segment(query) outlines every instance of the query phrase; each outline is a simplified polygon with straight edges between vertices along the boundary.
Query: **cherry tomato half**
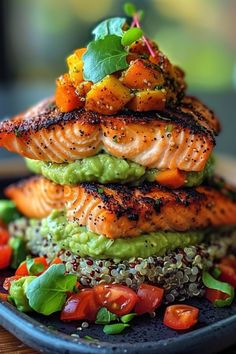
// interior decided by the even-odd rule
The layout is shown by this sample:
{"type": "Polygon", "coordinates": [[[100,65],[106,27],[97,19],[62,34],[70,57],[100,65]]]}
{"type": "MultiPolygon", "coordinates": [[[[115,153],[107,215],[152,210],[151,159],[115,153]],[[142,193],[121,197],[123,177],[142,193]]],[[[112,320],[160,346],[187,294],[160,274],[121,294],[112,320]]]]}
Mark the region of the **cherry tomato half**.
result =
{"type": "Polygon", "coordinates": [[[205,296],[208,300],[214,304],[216,300],[226,300],[229,296],[229,295],[225,293],[215,289],[206,288],[205,295],[205,296]]]}
{"type": "Polygon", "coordinates": [[[71,295],[66,302],[60,316],[61,320],[82,320],[95,321],[97,313],[100,307],[97,303],[95,298],[95,294],[93,289],[83,289],[82,291],[76,294],[71,295]]]}
{"type": "Polygon", "coordinates": [[[9,245],[5,244],[7,245],[0,245],[0,269],[2,269],[6,268],[10,265],[12,253],[12,249],[9,245]]]}
{"type": "Polygon", "coordinates": [[[219,279],[224,282],[226,282],[230,284],[235,288],[236,288],[236,268],[232,267],[233,266],[223,264],[219,264],[218,266],[221,272],[219,279]]]}
{"type": "Polygon", "coordinates": [[[197,323],[198,319],[199,309],[195,307],[187,305],[181,304],[177,304],[179,305],[171,305],[166,308],[164,316],[164,321],[163,321],[166,326],[171,328],[175,330],[185,330],[193,326],[197,323]]]}
{"type": "MultiPolygon", "coordinates": [[[[27,268],[27,262],[25,261],[20,264],[15,273],[15,275],[26,276],[30,275],[29,274],[29,272],[27,268]]],[[[44,267],[44,272],[48,267],[48,265],[45,257],[37,257],[33,259],[35,264],[42,264],[44,267]]],[[[42,274],[42,272],[38,274],[34,274],[34,275],[38,275],[42,274]]]]}
{"type": "Polygon", "coordinates": [[[233,256],[227,256],[222,259],[221,260],[220,264],[223,265],[229,266],[236,269],[236,257],[232,255],[233,256]]]}
{"type": "Polygon", "coordinates": [[[10,295],[4,293],[0,293],[0,300],[7,301],[8,300],[8,296],[10,295]]]}
{"type": "Polygon", "coordinates": [[[131,289],[126,286],[115,284],[101,284],[94,287],[95,294],[97,303],[102,307],[106,307],[110,311],[118,316],[122,316],[131,312],[133,309],[138,299],[137,294],[131,289]]]}
{"type": "Polygon", "coordinates": [[[139,288],[137,293],[138,299],[134,309],[135,312],[139,315],[146,313],[150,313],[154,311],[157,307],[161,305],[164,293],[164,290],[155,286],[150,285],[146,284],[141,284],[139,288]]]}
{"type": "Polygon", "coordinates": [[[62,264],[63,263],[61,259],[59,257],[55,257],[57,258],[53,259],[51,263],[50,264],[50,265],[57,264],[62,264]]]}
{"type": "Polygon", "coordinates": [[[9,234],[6,228],[1,225],[0,226],[0,245],[4,245],[7,244],[7,243],[9,239],[9,234]]]}
{"type": "Polygon", "coordinates": [[[3,288],[8,291],[9,291],[10,287],[11,287],[11,283],[16,280],[20,279],[23,276],[17,275],[14,276],[5,278],[3,285],[3,288]]]}

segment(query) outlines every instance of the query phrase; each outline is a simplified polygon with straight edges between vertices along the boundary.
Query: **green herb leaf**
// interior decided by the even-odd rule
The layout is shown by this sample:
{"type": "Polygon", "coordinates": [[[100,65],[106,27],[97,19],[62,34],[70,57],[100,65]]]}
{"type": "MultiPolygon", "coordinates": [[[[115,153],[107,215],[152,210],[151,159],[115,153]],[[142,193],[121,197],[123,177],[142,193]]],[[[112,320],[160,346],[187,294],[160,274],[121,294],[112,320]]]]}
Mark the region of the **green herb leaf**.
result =
{"type": "Polygon", "coordinates": [[[123,46],[129,46],[134,42],[138,40],[138,39],[142,37],[143,33],[143,31],[139,28],[131,28],[125,32],[124,33],[122,37],[122,38],[121,42],[123,46]]]}
{"type": "Polygon", "coordinates": [[[8,200],[0,200],[0,219],[6,224],[10,223],[10,222],[15,220],[19,218],[20,216],[19,212],[17,210],[15,205],[12,201],[8,200]]]}
{"type": "Polygon", "coordinates": [[[95,83],[103,79],[107,75],[111,74],[119,70],[127,68],[128,64],[126,60],[127,52],[123,47],[121,43],[121,37],[114,35],[108,35],[101,39],[94,41],[90,42],[87,48],[87,50],[83,56],[84,68],[84,79],[95,83]]]}
{"type": "Polygon", "coordinates": [[[118,334],[122,332],[123,332],[124,329],[130,326],[129,324],[121,323],[116,323],[118,324],[105,325],[103,329],[103,332],[106,334],[118,334]]]}
{"type": "Polygon", "coordinates": [[[165,131],[168,132],[172,132],[173,128],[173,125],[172,124],[168,124],[167,126],[166,124],[165,131]]]}
{"type": "Polygon", "coordinates": [[[123,323],[130,323],[128,322],[132,321],[133,318],[137,316],[137,314],[135,313],[129,313],[131,314],[124,315],[120,318],[123,323]]]}
{"type": "Polygon", "coordinates": [[[122,29],[127,19],[119,17],[114,17],[116,18],[111,18],[103,21],[97,26],[96,27],[92,32],[95,36],[95,40],[101,39],[102,38],[108,35],[112,35],[113,34],[118,36],[122,36],[123,35],[123,31],[122,29]]]}
{"type": "Polygon", "coordinates": [[[117,318],[117,316],[109,311],[105,308],[104,307],[100,309],[97,314],[96,321],[95,323],[98,324],[109,324],[111,322],[116,320],[117,318]]]}
{"type": "Polygon", "coordinates": [[[130,2],[126,2],[128,3],[125,3],[123,9],[126,15],[131,17],[137,12],[136,8],[134,4],[130,2]]]}
{"type": "Polygon", "coordinates": [[[67,296],[66,292],[71,292],[76,284],[77,279],[76,275],[65,274],[65,264],[54,264],[48,268],[45,272],[30,283],[27,288],[26,295],[29,300],[29,304],[31,308],[37,312],[45,315],[49,315],[53,313],[61,310],[66,300],[67,296]]]}
{"type": "Polygon", "coordinates": [[[217,279],[218,279],[221,274],[221,270],[219,268],[215,267],[212,272],[213,277],[217,279]]]}
{"type": "Polygon", "coordinates": [[[214,278],[207,272],[203,272],[202,279],[204,285],[208,288],[218,290],[230,296],[227,299],[223,300],[217,300],[214,302],[214,306],[219,307],[223,307],[231,305],[232,302],[234,298],[234,289],[230,284],[223,282],[220,281],[214,278]]]}
{"type": "Polygon", "coordinates": [[[27,250],[25,241],[20,237],[11,237],[9,243],[12,248],[13,253],[12,254],[11,266],[13,269],[17,269],[20,264],[26,259],[28,252],[27,250]]]}
{"type": "Polygon", "coordinates": [[[35,260],[32,258],[28,258],[26,261],[26,266],[28,271],[30,275],[37,275],[41,273],[45,270],[45,266],[41,263],[35,263],[35,260]]]}

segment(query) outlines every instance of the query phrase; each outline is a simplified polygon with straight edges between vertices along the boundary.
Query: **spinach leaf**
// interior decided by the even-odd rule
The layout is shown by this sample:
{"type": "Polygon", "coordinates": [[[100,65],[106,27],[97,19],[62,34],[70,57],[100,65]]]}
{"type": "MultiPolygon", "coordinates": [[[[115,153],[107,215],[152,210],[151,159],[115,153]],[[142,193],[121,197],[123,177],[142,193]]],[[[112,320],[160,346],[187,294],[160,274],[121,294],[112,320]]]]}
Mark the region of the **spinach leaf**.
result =
{"type": "Polygon", "coordinates": [[[28,258],[26,261],[26,263],[27,269],[30,275],[38,275],[38,274],[43,272],[45,269],[45,268],[44,264],[40,263],[35,263],[35,262],[34,258],[28,258]]]}
{"type": "Polygon", "coordinates": [[[67,294],[65,293],[73,291],[76,284],[77,279],[76,275],[65,274],[65,264],[55,264],[46,269],[48,270],[32,281],[27,288],[26,295],[29,300],[29,304],[31,308],[37,312],[45,315],[49,315],[53,313],[61,310],[66,300],[67,294]]]}
{"type": "Polygon", "coordinates": [[[83,56],[84,68],[84,79],[95,83],[103,79],[105,76],[128,67],[128,64],[126,60],[127,52],[124,48],[121,43],[121,37],[114,35],[108,35],[101,39],[90,42],[87,48],[87,50],[83,56]]]}
{"type": "Polygon", "coordinates": [[[116,18],[111,18],[103,21],[99,24],[98,25],[92,32],[95,36],[95,40],[97,40],[104,37],[108,35],[112,35],[113,34],[118,36],[122,36],[123,32],[123,30],[122,29],[127,19],[119,17],[114,17],[116,18]]]}

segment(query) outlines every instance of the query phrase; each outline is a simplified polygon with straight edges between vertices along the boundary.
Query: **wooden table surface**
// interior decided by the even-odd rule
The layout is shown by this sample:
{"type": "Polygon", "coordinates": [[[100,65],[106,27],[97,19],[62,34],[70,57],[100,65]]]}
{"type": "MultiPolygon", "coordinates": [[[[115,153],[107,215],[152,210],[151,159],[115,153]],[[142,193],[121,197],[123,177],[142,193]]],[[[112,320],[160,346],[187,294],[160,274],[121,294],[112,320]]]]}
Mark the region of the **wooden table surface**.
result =
{"type": "Polygon", "coordinates": [[[8,332],[1,327],[0,328],[0,353],[2,354],[6,353],[11,354],[36,354],[39,353],[35,351],[26,346],[16,338],[13,336],[8,332]]]}

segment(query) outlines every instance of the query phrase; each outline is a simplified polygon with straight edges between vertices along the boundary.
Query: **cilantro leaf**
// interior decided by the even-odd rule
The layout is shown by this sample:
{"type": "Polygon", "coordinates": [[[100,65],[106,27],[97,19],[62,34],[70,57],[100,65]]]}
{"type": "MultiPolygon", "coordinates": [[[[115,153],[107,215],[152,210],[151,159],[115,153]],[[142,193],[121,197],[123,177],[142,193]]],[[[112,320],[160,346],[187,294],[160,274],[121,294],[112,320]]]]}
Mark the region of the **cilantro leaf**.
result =
{"type": "Polygon", "coordinates": [[[115,17],[103,21],[95,27],[95,28],[92,32],[95,36],[95,40],[101,39],[102,38],[108,35],[112,35],[113,34],[118,36],[122,36],[123,35],[123,31],[122,29],[127,19],[119,17],[115,17]]]}
{"type": "Polygon", "coordinates": [[[103,79],[107,75],[111,74],[119,70],[125,69],[129,66],[126,60],[127,52],[124,48],[121,43],[121,37],[114,35],[108,35],[101,39],[90,42],[87,48],[87,50],[83,56],[84,68],[84,79],[95,83],[103,79]]]}
{"type": "Polygon", "coordinates": [[[103,306],[98,312],[96,318],[96,324],[109,324],[111,322],[116,320],[117,318],[117,316],[109,311],[105,308],[103,306]]]}
{"type": "Polygon", "coordinates": [[[77,280],[76,275],[65,274],[65,268],[64,264],[55,264],[46,269],[48,270],[32,281],[27,288],[26,295],[29,301],[30,307],[37,312],[45,315],[49,315],[53,313],[61,310],[66,300],[67,296],[66,292],[72,292],[77,280]]]}

